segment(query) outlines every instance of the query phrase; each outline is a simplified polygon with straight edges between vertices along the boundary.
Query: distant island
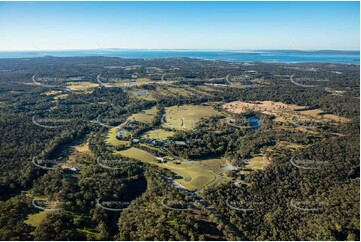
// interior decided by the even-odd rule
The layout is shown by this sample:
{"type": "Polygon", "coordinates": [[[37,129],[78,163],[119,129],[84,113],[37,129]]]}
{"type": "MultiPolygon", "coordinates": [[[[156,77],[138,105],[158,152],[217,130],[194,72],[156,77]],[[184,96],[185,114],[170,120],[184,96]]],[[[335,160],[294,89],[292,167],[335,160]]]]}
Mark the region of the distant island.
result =
{"type": "Polygon", "coordinates": [[[93,50],[76,50],[28,51],[0,51],[0,58],[25,58],[50,56],[59,57],[71,57],[100,56],[109,57],[132,58],[158,58],[181,57],[185,57],[210,60],[218,60],[230,62],[259,62],[282,63],[330,63],[351,64],[360,65],[360,51],[321,50],[312,51],[300,50],[187,50],[185,49],[173,50],[133,49],[95,49],[93,50]]]}

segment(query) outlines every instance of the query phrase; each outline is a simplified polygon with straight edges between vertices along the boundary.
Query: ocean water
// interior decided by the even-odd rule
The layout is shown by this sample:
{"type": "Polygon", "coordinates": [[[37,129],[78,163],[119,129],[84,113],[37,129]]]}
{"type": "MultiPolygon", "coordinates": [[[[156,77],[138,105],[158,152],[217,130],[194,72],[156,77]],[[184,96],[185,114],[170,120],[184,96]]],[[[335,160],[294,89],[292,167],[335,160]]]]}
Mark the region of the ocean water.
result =
{"type": "Polygon", "coordinates": [[[316,62],[322,62],[360,65],[360,51],[334,51],[330,50],[324,51],[310,51],[288,50],[267,50],[245,51],[220,51],[174,50],[134,50],[112,49],[105,49],[103,50],[85,50],[63,51],[18,51],[14,52],[8,51],[0,51],[0,58],[28,58],[50,56],[60,57],[91,56],[119,57],[122,58],[155,58],[178,57],[186,57],[213,60],[219,60],[231,62],[264,62],[287,63],[316,62]]]}

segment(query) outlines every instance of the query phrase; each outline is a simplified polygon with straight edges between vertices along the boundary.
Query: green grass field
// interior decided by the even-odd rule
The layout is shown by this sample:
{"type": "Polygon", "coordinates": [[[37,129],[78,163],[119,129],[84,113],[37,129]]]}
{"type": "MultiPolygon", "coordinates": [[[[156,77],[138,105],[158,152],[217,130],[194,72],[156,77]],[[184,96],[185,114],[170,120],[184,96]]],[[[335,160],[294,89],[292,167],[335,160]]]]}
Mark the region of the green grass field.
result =
{"type": "Polygon", "coordinates": [[[149,145],[143,144],[139,144],[142,149],[144,147],[154,151],[159,152],[165,156],[166,155],[165,151],[162,150],[162,149],[149,145]]]}
{"type": "Polygon", "coordinates": [[[74,91],[87,91],[94,88],[99,86],[99,84],[90,82],[88,81],[85,81],[81,82],[67,82],[66,87],[74,91]]]}
{"type": "MultiPolygon", "coordinates": [[[[140,112],[129,117],[127,121],[123,123],[116,127],[109,129],[108,133],[106,137],[106,144],[113,146],[124,145],[128,145],[129,141],[122,140],[118,140],[115,136],[117,129],[124,126],[129,120],[134,120],[148,124],[151,124],[157,111],[156,107],[153,107],[153,108],[140,112]]],[[[130,135],[127,131],[123,129],[122,131],[124,132],[127,137],[128,133],[130,135]]]]}
{"type": "Polygon", "coordinates": [[[153,108],[145,110],[142,111],[136,114],[134,114],[128,119],[130,120],[134,120],[148,124],[151,124],[157,111],[156,107],[153,107],[153,108]]]}
{"type": "Polygon", "coordinates": [[[208,168],[216,173],[221,174],[219,173],[223,173],[226,171],[221,167],[228,164],[226,160],[222,158],[218,159],[208,159],[200,161],[201,164],[208,168]]]}
{"type": "Polygon", "coordinates": [[[165,108],[166,114],[166,123],[163,124],[163,127],[169,128],[180,129],[186,128],[187,129],[192,129],[195,124],[202,118],[208,116],[217,115],[221,114],[211,106],[201,105],[184,105],[182,106],[174,106],[165,108]]]}
{"type": "Polygon", "coordinates": [[[28,217],[24,222],[29,225],[36,227],[38,227],[42,221],[43,221],[47,214],[52,212],[53,211],[46,210],[44,211],[40,211],[39,213],[33,214],[28,215],[28,217]]]}
{"type": "Polygon", "coordinates": [[[177,164],[170,162],[164,164],[160,164],[161,167],[167,168],[175,173],[179,176],[183,178],[179,179],[175,179],[175,181],[179,183],[185,187],[189,190],[194,191],[200,189],[204,187],[210,183],[215,179],[215,176],[211,173],[203,166],[201,165],[188,162],[181,162],[181,164],[177,164]]]}
{"type": "Polygon", "coordinates": [[[144,133],[143,137],[146,138],[161,139],[168,138],[174,135],[174,132],[170,131],[167,131],[163,129],[157,129],[155,130],[151,130],[145,133],[144,133]]]}
{"type": "Polygon", "coordinates": [[[246,167],[251,169],[254,170],[258,170],[263,169],[269,164],[269,160],[268,159],[264,159],[263,156],[256,156],[249,160],[248,165],[247,163],[246,167]]]}
{"type": "Polygon", "coordinates": [[[208,171],[206,167],[199,164],[188,162],[181,162],[181,164],[176,164],[172,162],[164,163],[159,163],[155,161],[155,156],[136,148],[133,147],[128,149],[120,151],[116,151],[115,154],[119,154],[123,156],[139,160],[143,162],[159,166],[160,167],[165,168],[170,170],[180,177],[180,178],[174,180],[179,183],[188,189],[193,191],[204,187],[210,183],[215,179],[214,175],[208,171]]]}
{"type": "Polygon", "coordinates": [[[193,93],[189,92],[183,88],[180,88],[168,87],[167,90],[171,95],[176,96],[176,95],[188,97],[188,96],[193,95],[191,94],[193,93]]]}
{"type": "MultiPolygon", "coordinates": [[[[122,140],[118,140],[115,136],[116,130],[119,128],[117,127],[113,127],[115,128],[111,128],[108,132],[107,136],[106,137],[106,144],[113,146],[124,145],[128,145],[129,143],[129,141],[122,140]]],[[[124,132],[126,133],[125,129],[124,132]]]]}
{"type": "Polygon", "coordinates": [[[123,156],[135,159],[146,163],[150,163],[155,164],[154,160],[155,158],[156,157],[142,150],[132,147],[131,148],[120,151],[116,151],[113,153],[118,154],[119,154],[123,156]]]}
{"type": "Polygon", "coordinates": [[[137,99],[141,99],[149,101],[154,101],[157,99],[154,96],[154,91],[147,90],[140,88],[135,88],[127,91],[128,95],[132,97],[133,98],[137,99]],[[144,91],[147,93],[144,95],[136,95],[135,91],[136,92],[138,91],[144,91]]]}

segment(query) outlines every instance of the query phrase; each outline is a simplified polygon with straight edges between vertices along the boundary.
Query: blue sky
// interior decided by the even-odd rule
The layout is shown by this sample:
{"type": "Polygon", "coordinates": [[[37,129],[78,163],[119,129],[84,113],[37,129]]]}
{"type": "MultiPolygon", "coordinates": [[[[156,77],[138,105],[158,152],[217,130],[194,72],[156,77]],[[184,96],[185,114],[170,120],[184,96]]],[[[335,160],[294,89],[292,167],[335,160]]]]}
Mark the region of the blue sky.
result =
{"type": "Polygon", "coordinates": [[[360,40],[360,9],[359,2],[0,2],[0,50],[50,50],[73,49],[123,48],[136,49],[288,49],[315,50],[326,49],[349,50],[359,50],[360,40]]]}

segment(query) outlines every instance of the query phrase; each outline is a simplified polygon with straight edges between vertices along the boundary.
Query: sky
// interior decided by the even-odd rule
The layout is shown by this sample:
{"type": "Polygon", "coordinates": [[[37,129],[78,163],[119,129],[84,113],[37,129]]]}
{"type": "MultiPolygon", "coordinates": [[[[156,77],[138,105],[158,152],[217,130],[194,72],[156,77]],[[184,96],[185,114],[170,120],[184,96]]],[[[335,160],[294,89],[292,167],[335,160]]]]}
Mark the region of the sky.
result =
{"type": "Polygon", "coordinates": [[[23,50],[69,50],[114,48],[137,49],[183,49],[224,50],[228,49],[251,50],[291,49],[302,50],[360,50],[360,7],[359,2],[0,2],[0,51],[23,50]]]}

